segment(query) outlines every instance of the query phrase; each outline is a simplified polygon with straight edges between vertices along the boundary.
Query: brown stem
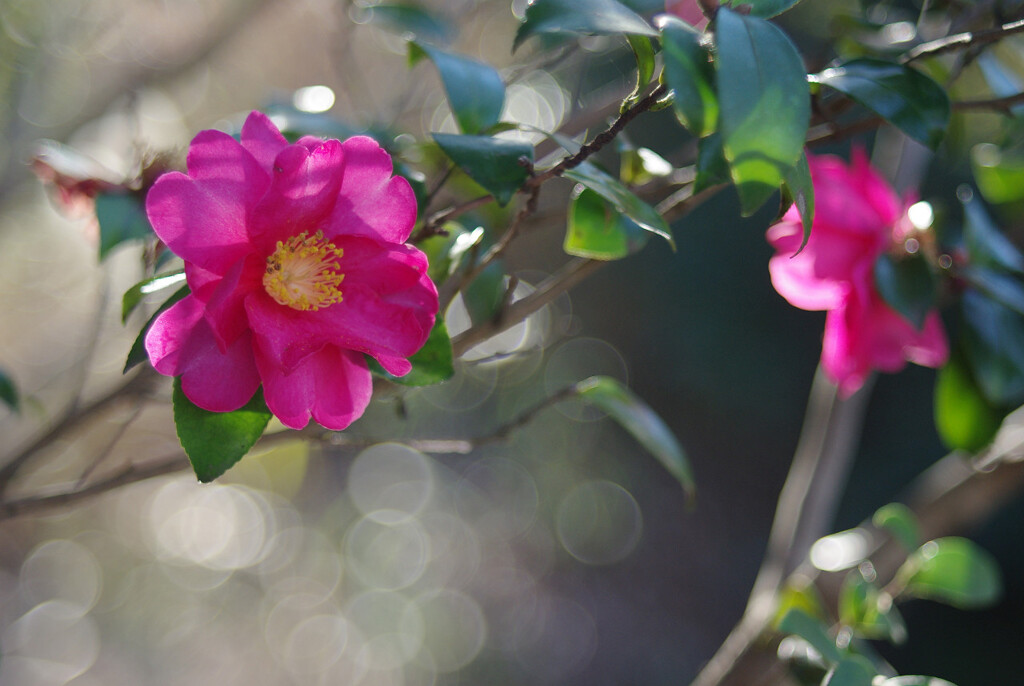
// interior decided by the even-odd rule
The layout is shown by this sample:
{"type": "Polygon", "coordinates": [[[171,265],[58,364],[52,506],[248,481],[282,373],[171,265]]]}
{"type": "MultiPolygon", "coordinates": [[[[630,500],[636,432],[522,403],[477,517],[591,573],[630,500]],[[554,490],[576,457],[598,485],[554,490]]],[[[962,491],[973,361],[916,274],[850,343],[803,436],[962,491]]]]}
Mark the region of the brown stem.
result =
{"type": "Polygon", "coordinates": [[[1024,32],[1024,20],[1018,20],[993,29],[962,33],[949,36],[919,45],[905,53],[900,59],[901,64],[906,64],[919,59],[976,46],[996,42],[1005,37],[1019,33],[1024,32]]]}

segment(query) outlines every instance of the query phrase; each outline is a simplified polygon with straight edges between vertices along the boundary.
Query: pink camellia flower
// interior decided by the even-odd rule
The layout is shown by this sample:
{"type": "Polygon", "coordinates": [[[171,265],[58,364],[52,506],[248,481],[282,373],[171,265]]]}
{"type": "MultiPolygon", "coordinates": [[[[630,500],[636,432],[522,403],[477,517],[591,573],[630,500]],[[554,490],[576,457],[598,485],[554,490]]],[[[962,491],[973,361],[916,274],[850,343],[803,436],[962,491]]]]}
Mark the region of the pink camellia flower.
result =
{"type": "Polygon", "coordinates": [[[400,376],[411,370],[408,358],[426,342],[438,309],[437,290],[426,274],[428,260],[420,250],[405,244],[415,220],[416,202],[407,180],[394,176],[390,156],[370,137],[353,137],[344,142],[305,137],[290,145],[265,114],[252,112],[242,128],[241,142],[216,129],[200,132],[191,143],[187,159],[188,175],[174,171],[159,178],[147,196],[147,212],[157,236],[183,260],[191,294],[161,314],[144,341],[152,365],[162,374],[181,377],[182,392],[197,406],[217,413],[243,407],[262,384],[267,407],[287,426],[301,429],[311,418],[328,429],[342,430],[362,414],[370,399],[372,384],[364,354],[374,357],[389,373],[400,376]]]}
{"type": "Polygon", "coordinates": [[[804,232],[797,208],[792,206],[781,221],[768,228],[767,239],[777,252],[768,264],[774,288],[794,306],[808,310],[827,310],[821,366],[845,397],[858,390],[873,368],[890,373],[900,370],[909,361],[934,368],[946,362],[949,350],[939,314],[931,311],[920,330],[886,304],[874,286],[874,265],[879,256],[905,235],[907,203],[873,170],[862,151],[855,151],[850,166],[834,156],[808,157],[815,193],[816,211],[808,244],[797,254],[804,232]]]}
{"type": "Polygon", "coordinates": [[[700,6],[696,0],[666,0],[665,6],[667,13],[678,17],[699,30],[703,30],[707,26],[708,20],[700,6]]]}

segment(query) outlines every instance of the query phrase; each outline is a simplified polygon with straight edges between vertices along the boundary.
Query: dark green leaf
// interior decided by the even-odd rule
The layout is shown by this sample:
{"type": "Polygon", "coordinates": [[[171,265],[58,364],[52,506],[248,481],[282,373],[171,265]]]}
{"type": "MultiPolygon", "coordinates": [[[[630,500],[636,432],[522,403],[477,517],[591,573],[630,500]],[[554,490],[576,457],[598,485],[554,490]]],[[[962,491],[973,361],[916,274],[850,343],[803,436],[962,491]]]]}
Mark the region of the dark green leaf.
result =
{"type": "Polygon", "coordinates": [[[506,205],[529,177],[529,169],[520,160],[533,164],[534,146],[524,142],[493,138],[486,136],[442,134],[437,133],[432,136],[446,155],[468,175],[494,196],[500,206],[506,205]]]}
{"type": "Polygon", "coordinates": [[[470,134],[478,134],[497,124],[501,116],[505,95],[505,86],[497,70],[489,65],[464,56],[446,52],[425,44],[410,43],[410,60],[415,61],[416,50],[429,57],[438,70],[452,110],[462,132],[470,134]]]}
{"type": "Polygon", "coordinates": [[[803,238],[800,246],[794,255],[800,253],[809,239],[812,229],[814,214],[814,190],[808,162],[805,154],[801,153],[800,158],[795,166],[784,175],[783,194],[783,205],[793,204],[797,207],[803,230],[803,238]]]}
{"type": "Polygon", "coordinates": [[[399,2],[378,4],[366,9],[369,14],[369,22],[403,36],[413,36],[418,40],[448,44],[456,35],[456,28],[448,19],[417,4],[399,2]]]}
{"type": "Polygon", "coordinates": [[[945,537],[925,543],[900,569],[897,576],[905,585],[905,594],[914,597],[927,598],[965,609],[983,607],[991,604],[1002,594],[1002,583],[997,563],[991,555],[968,539],[956,537],[945,537]]]}
{"type": "Polygon", "coordinates": [[[582,186],[577,186],[569,209],[567,230],[564,246],[565,253],[580,257],[603,260],[612,260],[627,256],[645,246],[650,234],[614,208],[597,193],[582,186]]]}
{"type": "Polygon", "coordinates": [[[584,162],[573,169],[566,171],[564,175],[598,194],[613,205],[619,211],[645,229],[665,238],[674,249],[675,245],[668,224],[654,208],[641,200],[618,181],[589,162],[584,162]]]}
{"type": "Polygon", "coordinates": [[[144,341],[145,337],[156,318],[174,304],[186,296],[191,292],[186,284],[179,289],[166,301],[159,307],[145,324],[136,338],[128,354],[123,372],[126,373],[140,363],[148,359],[144,346],[144,341]]]}
{"type": "Polygon", "coordinates": [[[185,278],[184,270],[177,270],[173,272],[157,275],[144,280],[134,285],[122,296],[122,322],[123,324],[145,296],[184,282],[185,278]]]}
{"type": "Polygon", "coordinates": [[[717,37],[716,76],[720,112],[719,123],[725,156],[730,164],[732,178],[739,192],[743,214],[748,216],[758,209],[779,186],[798,160],[802,151],[810,114],[808,85],[801,57],[786,35],[778,28],[763,19],[742,15],[722,7],[716,15],[715,32],[717,37]]]}
{"type": "Polygon", "coordinates": [[[967,289],[963,294],[960,305],[965,325],[962,335],[964,349],[973,377],[989,403],[997,407],[1006,407],[1019,403],[1024,397],[1024,321],[1019,314],[973,289],[967,289]]]}
{"type": "Polygon", "coordinates": [[[4,371],[0,369],[0,400],[15,412],[20,412],[20,397],[13,379],[4,371]]]}
{"type": "Polygon", "coordinates": [[[987,268],[978,266],[979,267],[968,267],[959,271],[958,275],[979,291],[1022,316],[1024,316],[1024,284],[1017,277],[987,268]]]}
{"type": "Polygon", "coordinates": [[[627,35],[626,37],[637,62],[637,83],[632,93],[622,103],[620,111],[624,111],[630,107],[638,101],[643,91],[652,80],[655,68],[655,51],[651,39],[646,36],[638,35],[627,35]]]}
{"type": "Polygon", "coordinates": [[[942,441],[950,448],[976,452],[990,444],[999,429],[1006,412],[992,405],[986,398],[974,379],[961,352],[954,352],[948,363],[939,370],[936,378],[934,408],[936,428],[942,441]]]}
{"type": "Polygon", "coordinates": [[[883,253],[875,262],[874,281],[882,298],[899,314],[919,330],[923,328],[927,316],[934,308],[937,297],[937,281],[926,258],[922,255],[909,255],[897,260],[883,253]]]}
{"type": "Polygon", "coordinates": [[[609,377],[595,376],[575,384],[578,397],[602,410],[615,420],[656,458],[682,485],[687,495],[692,496],[695,490],[695,484],[689,462],[682,448],[671,431],[664,422],[652,409],[618,381],[609,377]]]}
{"type": "Polygon", "coordinates": [[[860,58],[826,70],[814,76],[814,80],[841,92],[873,111],[914,139],[934,149],[941,143],[949,122],[951,107],[946,91],[928,76],[907,66],[871,58],[860,58]]]}
{"type": "Polygon", "coordinates": [[[251,400],[243,407],[232,412],[215,413],[197,407],[183,394],[180,378],[176,378],[173,387],[173,411],[177,434],[199,480],[203,483],[213,481],[235,464],[253,447],[264,431],[271,417],[264,401],[262,391],[258,390],[251,400]]]}
{"type": "Polygon", "coordinates": [[[714,89],[714,72],[707,49],[700,44],[701,35],[692,27],[677,18],[665,15],[659,21],[662,32],[665,79],[674,94],[674,110],[680,122],[695,136],[702,138],[712,133],[717,125],[719,104],[714,89]]]}
{"type": "Polygon", "coordinates": [[[693,190],[695,194],[714,186],[731,182],[728,162],[725,158],[722,146],[720,133],[716,132],[700,140],[698,146],[698,157],[696,167],[696,177],[693,190]]]}
{"type": "Polygon", "coordinates": [[[766,18],[775,16],[787,10],[797,4],[801,0],[745,0],[742,4],[750,6],[750,14],[757,16],[766,18]]]}
{"type": "Polygon", "coordinates": [[[805,640],[821,654],[825,660],[831,663],[839,662],[841,656],[835,642],[828,634],[826,626],[819,620],[812,617],[799,609],[792,609],[779,621],[778,630],[783,633],[796,635],[805,640]]]}
{"type": "Polygon", "coordinates": [[[539,34],[562,33],[596,35],[638,35],[657,36],[656,32],[643,18],[616,0],[588,0],[584,5],[577,0],[533,0],[526,10],[524,21],[518,28],[513,45],[515,51],[528,37],[539,34]]]}
{"type": "Polygon", "coordinates": [[[920,532],[917,519],[913,512],[907,507],[900,503],[889,503],[878,509],[872,517],[872,523],[877,527],[887,532],[909,552],[914,550],[920,545],[920,532]]]}
{"type": "Polygon", "coordinates": [[[872,686],[872,681],[877,672],[873,665],[866,658],[859,656],[849,656],[843,658],[826,676],[820,686],[872,686]]]}
{"type": "Polygon", "coordinates": [[[127,241],[146,238],[153,235],[140,199],[132,195],[122,194],[99,194],[95,200],[95,210],[100,229],[99,256],[101,260],[116,246],[127,241]]]}
{"type": "Polygon", "coordinates": [[[964,204],[965,219],[964,232],[964,239],[970,258],[971,264],[992,267],[1014,272],[1024,275],[1024,256],[1000,231],[986,211],[982,203],[976,200],[972,200],[964,204]]]}
{"type": "Polygon", "coordinates": [[[845,625],[851,628],[856,635],[870,639],[885,639],[897,644],[904,642],[907,635],[905,625],[901,617],[892,604],[892,598],[878,589],[874,584],[866,580],[860,570],[853,570],[847,575],[841,588],[838,602],[840,621],[845,625]]]}
{"type": "Polygon", "coordinates": [[[413,364],[412,370],[404,376],[397,377],[388,373],[372,358],[368,356],[367,360],[371,370],[376,374],[403,386],[427,386],[443,382],[452,377],[454,370],[452,345],[443,319],[439,316],[424,346],[408,360],[413,364]]]}

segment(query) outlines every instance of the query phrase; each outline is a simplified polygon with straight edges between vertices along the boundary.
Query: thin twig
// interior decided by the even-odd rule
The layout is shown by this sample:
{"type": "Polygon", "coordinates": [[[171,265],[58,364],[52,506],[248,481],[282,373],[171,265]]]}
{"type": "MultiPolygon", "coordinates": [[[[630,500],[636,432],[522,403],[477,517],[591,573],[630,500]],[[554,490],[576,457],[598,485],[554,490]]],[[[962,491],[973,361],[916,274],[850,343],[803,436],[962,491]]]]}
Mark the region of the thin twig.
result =
{"type": "Polygon", "coordinates": [[[975,46],[996,42],[1005,37],[1019,33],[1024,32],[1024,20],[1018,20],[993,29],[962,33],[949,36],[921,44],[908,51],[900,58],[900,63],[905,64],[926,57],[935,56],[948,52],[966,49],[975,46]]]}

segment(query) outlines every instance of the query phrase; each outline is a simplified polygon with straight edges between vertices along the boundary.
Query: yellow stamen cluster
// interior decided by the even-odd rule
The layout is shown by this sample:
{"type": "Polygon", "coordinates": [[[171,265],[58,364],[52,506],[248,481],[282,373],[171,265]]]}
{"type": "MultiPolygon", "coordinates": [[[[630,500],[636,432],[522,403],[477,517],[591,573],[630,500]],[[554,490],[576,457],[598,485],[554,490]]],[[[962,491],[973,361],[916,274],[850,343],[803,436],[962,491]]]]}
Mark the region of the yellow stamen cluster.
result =
{"type": "Polygon", "coordinates": [[[266,291],[276,302],[300,311],[315,311],[342,301],[340,286],[345,276],[340,270],[340,261],[344,252],[327,240],[321,230],[310,236],[306,231],[285,241],[278,241],[274,253],[267,258],[263,284],[266,291]]]}

